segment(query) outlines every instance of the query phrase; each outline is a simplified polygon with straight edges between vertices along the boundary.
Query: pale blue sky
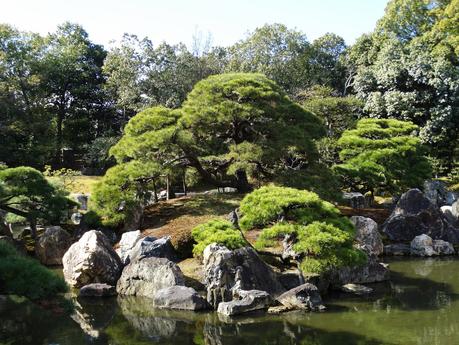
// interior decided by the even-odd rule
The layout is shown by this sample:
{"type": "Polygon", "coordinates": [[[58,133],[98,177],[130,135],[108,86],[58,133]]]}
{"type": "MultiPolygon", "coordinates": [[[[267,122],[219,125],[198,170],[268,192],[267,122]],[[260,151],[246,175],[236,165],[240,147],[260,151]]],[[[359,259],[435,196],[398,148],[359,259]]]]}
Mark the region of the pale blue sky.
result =
{"type": "Polygon", "coordinates": [[[213,45],[229,45],[244,37],[246,33],[266,23],[281,23],[304,32],[311,41],[328,32],[333,32],[342,36],[348,43],[352,43],[363,33],[372,31],[377,20],[383,15],[387,0],[229,0],[110,0],[1,0],[0,23],[9,23],[22,30],[38,32],[44,34],[53,31],[60,22],[69,21],[80,23],[85,28],[94,42],[107,45],[110,40],[121,38],[123,33],[137,34],[140,38],[147,36],[155,43],[165,40],[170,43],[183,42],[190,45],[193,33],[199,31],[212,33],[213,45]]]}

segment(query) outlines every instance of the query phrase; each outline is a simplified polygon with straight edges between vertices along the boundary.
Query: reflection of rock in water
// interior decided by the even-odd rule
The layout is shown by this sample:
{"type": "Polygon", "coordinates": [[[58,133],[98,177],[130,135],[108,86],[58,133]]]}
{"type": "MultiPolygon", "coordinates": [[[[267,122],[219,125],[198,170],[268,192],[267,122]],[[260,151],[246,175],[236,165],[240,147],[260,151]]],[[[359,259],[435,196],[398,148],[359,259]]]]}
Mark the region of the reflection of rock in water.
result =
{"type": "MultiPolygon", "coordinates": [[[[297,344],[301,341],[302,344],[316,344],[316,338],[321,336],[319,331],[319,333],[307,327],[297,324],[293,324],[287,321],[280,322],[277,320],[267,319],[263,316],[232,319],[231,324],[228,318],[223,324],[219,318],[207,317],[203,329],[205,345],[222,345],[230,343],[235,343],[234,338],[244,338],[244,344],[261,344],[264,340],[269,339],[273,340],[272,344],[281,345],[290,345],[297,344]]],[[[305,312],[300,315],[305,316],[305,312]]]]}
{"type": "Polygon", "coordinates": [[[176,320],[164,317],[155,316],[152,312],[152,301],[147,298],[143,298],[128,296],[119,296],[118,301],[122,314],[131,325],[145,336],[151,339],[168,338],[174,336],[176,329],[176,320]]]}
{"type": "Polygon", "coordinates": [[[424,259],[421,261],[414,261],[414,266],[413,264],[414,272],[418,275],[424,277],[425,277],[429,276],[432,272],[434,268],[435,260],[433,259],[424,259]]]}
{"type": "Polygon", "coordinates": [[[74,312],[71,317],[74,321],[78,323],[83,331],[92,338],[96,338],[97,339],[101,337],[101,332],[111,323],[116,311],[116,300],[113,298],[76,298],[74,301],[74,312]]]}

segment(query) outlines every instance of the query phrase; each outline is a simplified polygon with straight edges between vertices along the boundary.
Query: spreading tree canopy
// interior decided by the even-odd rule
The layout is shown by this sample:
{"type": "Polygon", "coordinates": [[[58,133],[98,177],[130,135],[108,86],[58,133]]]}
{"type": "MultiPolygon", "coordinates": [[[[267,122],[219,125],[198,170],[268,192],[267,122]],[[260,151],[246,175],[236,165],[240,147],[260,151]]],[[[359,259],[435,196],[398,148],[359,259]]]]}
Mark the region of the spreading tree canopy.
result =
{"type": "Polygon", "coordinates": [[[63,191],[53,186],[38,170],[28,167],[17,167],[15,168],[0,168],[0,210],[23,217],[29,221],[31,226],[33,236],[36,237],[36,225],[38,220],[49,222],[60,222],[65,211],[75,203],[68,199],[63,191]]]}
{"type": "Polygon", "coordinates": [[[317,153],[314,141],[325,133],[321,122],[317,117],[289,99],[277,84],[260,74],[236,74],[215,75],[197,83],[181,108],[174,110],[162,107],[150,108],[133,117],[126,126],[124,135],[111,150],[119,165],[111,169],[95,191],[94,200],[100,210],[104,208],[102,215],[106,216],[118,209],[118,204],[127,198],[135,203],[143,202],[145,187],[159,186],[167,180],[193,173],[205,183],[217,187],[232,187],[242,191],[250,191],[253,185],[267,180],[314,185],[318,174],[316,165],[317,153]],[[109,204],[111,212],[107,210],[109,204]]]}
{"type": "Polygon", "coordinates": [[[385,191],[397,193],[411,187],[421,187],[424,180],[430,176],[431,170],[428,160],[423,155],[424,151],[419,138],[413,135],[419,128],[412,123],[391,119],[361,119],[355,129],[345,131],[337,143],[341,147],[340,158],[344,162],[334,167],[337,173],[341,176],[346,187],[364,192],[385,191]]]}

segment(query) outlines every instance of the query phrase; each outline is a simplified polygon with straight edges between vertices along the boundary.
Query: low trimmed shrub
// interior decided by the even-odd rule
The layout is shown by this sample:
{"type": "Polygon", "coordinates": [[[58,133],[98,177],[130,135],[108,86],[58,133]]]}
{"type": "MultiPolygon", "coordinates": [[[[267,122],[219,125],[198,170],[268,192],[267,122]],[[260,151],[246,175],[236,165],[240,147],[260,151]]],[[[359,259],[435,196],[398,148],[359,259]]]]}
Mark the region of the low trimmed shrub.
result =
{"type": "Polygon", "coordinates": [[[11,245],[3,241],[0,241],[0,292],[5,293],[18,295],[26,297],[32,300],[53,297],[57,294],[66,292],[68,288],[63,278],[60,277],[37,261],[29,257],[23,256],[11,245]]]}
{"type": "Polygon", "coordinates": [[[299,267],[306,273],[323,273],[332,269],[344,266],[353,266],[362,264],[366,262],[366,255],[361,251],[353,248],[355,229],[352,223],[347,218],[342,216],[339,210],[331,203],[321,200],[317,194],[307,191],[270,185],[259,189],[246,196],[242,201],[240,207],[241,212],[240,227],[245,231],[256,229],[263,229],[255,245],[259,249],[274,246],[278,240],[282,239],[287,235],[294,235],[296,239],[293,249],[303,257],[299,267]]]}
{"type": "Polygon", "coordinates": [[[192,237],[196,243],[193,249],[193,255],[197,257],[201,256],[206,246],[212,243],[215,243],[223,245],[229,249],[236,249],[247,245],[246,241],[239,230],[234,227],[229,221],[215,219],[199,225],[192,230],[192,237]]]}

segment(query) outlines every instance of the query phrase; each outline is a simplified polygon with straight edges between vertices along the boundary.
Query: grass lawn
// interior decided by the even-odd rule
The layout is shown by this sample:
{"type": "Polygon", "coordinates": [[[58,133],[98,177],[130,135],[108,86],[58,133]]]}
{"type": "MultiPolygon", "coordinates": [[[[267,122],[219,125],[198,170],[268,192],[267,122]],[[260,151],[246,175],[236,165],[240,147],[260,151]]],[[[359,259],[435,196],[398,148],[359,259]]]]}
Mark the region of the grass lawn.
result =
{"type": "Polygon", "coordinates": [[[83,175],[79,176],[75,176],[70,179],[68,178],[65,179],[61,177],[47,177],[51,181],[56,181],[63,184],[67,188],[70,193],[81,194],[79,193],[86,194],[91,194],[95,183],[101,180],[102,176],[88,176],[83,175]]]}

